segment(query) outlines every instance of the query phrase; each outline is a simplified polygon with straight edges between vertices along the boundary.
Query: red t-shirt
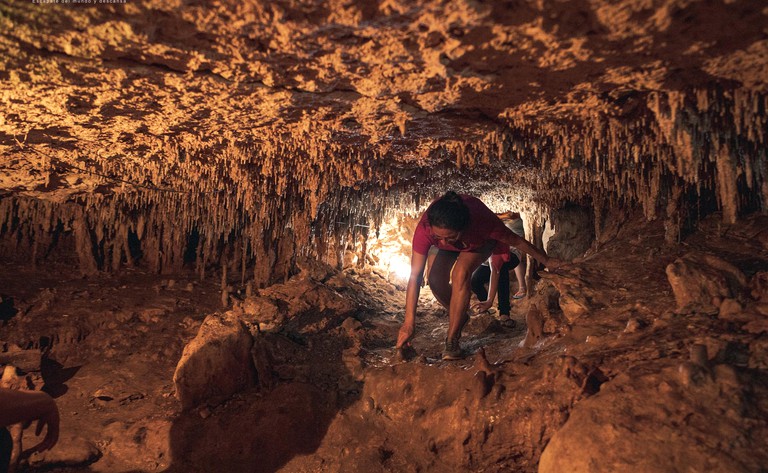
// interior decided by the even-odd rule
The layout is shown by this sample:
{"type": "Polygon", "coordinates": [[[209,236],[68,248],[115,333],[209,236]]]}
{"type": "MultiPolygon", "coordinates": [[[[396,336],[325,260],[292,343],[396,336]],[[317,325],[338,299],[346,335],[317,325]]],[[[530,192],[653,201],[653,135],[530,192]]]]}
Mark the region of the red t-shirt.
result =
{"type": "Polygon", "coordinates": [[[511,259],[509,248],[509,246],[503,244],[500,244],[508,250],[501,252],[497,252],[499,245],[495,247],[492,254],[491,259],[491,263],[494,267],[499,268],[505,263],[510,261],[511,259]]]}
{"type": "Polygon", "coordinates": [[[491,253],[496,254],[508,253],[509,249],[508,245],[499,241],[510,231],[498,217],[481,201],[475,197],[469,195],[461,194],[462,201],[468,207],[470,215],[470,222],[468,226],[461,234],[461,241],[466,247],[459,249],[441,240],[433,238],[427,215],[429,209],[422,214],[413,237],[412,246],[414,252],[424,255],[428,253],[430,247],[435,246],[440,249],[463,252],[476,250],[480,248],[489,240],[495,240],[499,242],[491,253]]]}

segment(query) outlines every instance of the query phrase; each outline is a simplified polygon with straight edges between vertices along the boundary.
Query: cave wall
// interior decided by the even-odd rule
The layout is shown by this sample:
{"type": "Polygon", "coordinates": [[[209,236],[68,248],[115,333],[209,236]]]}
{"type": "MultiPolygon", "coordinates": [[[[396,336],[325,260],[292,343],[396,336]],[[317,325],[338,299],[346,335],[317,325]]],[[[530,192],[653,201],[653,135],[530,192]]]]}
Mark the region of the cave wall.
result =
{"type": "Polygon", "coordinates": [[[446,189],[527,201],[537,223],[570,201],[593,208],[598,222],[607,207],[640,206],[647,219],[666,218],[668,241],[678,240],[683,224],[717,209],[730,224],[742,213],[765,209],[768,192],[766,178],[766,13],[760,2],[662,2],[653,8],[628,1],[539,4],[535,2],[430,2],[426,1],[286,2],[132,2],[122,5],[72,5],[0,4],[0,21],[3,25],[0,137],[0,236],[3,256],[27,258],[33,263],[59,250],[74,251],[84,274],[140,263],[158,272],[226,265],[234,275],[248,273],[261,285],[288,275],[296,255],[309,255],[338,266],[365,261],[366,242],[394,212],[415,215],[446,189]]]}

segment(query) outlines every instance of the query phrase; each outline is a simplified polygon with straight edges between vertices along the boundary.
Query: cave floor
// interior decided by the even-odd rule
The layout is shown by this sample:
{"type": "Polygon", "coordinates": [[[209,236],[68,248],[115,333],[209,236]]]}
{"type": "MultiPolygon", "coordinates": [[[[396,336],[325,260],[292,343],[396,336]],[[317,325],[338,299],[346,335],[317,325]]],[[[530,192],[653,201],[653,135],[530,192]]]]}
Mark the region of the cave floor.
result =
{"type": "MultiPolygon", "coordinates": [[[[611,462],[604,471],[634,471],[625,465],[667,459],[671,471],[683,471],[683,466],[757,472],[766,459],[768,341],[764,300],[740,299],[739,310],[698,307],[677,309],[665,267],[687,252],[717,254],[755,281],[768,267],[766,218],[757,215],[729,228],[710,218],[679,245],[666,245],[662,224],[637,222],[607,230],[590,253],[554,275],[544,271],[531,296],[513,304],[514,328],[503,327],[489,314],[472,318],[464,332],[463,345],[475,353],[462,361],[439,361],[447,324],[446,312],[423,290],[412,359],[399,360],[392,347],[401,322],[404,293],[370,270],[347,270],[330,285],[355,303],[356,311],[340,316],[326,311],[312,316],[329,320],[320,326],[296,324],[263,336],[272,353],[275,377],[222,403],[183,412],[176,398],[172,375],[186,343],[193,338],[207,315],[222,310],[219,275],[201,281],[194,275],[156,275],[133,269],[85,278],[73,273],[71,265],[54,263],[34,268],[3,262],[0,271],[3,359],[22,369],[38,390],[42,386],[57,399],[62,418],[61,441],[52,451],[33,455],[24,469],[36,471],[524,471],[558,471],[556,461],[541,455],[548,442],[575,465],[598,453],[611,462]],[[521,347],[532,312],[542,314],[542,332],[521,347]],[[610,455],[584,439],[594,437],[614,446],[610,455]],[[557,436],[559,430],[582,442],[580,450],[557,436]],[[697,345],[706,347],[704,362],[691,363],[697,345]],[[594,433],[615,430],[608,440],[594,433]],[[626,444],[643,445],[640,453],[626,444]]],[[[31,429],[26,429],[24,446],[35,443],[31,429]]]]}

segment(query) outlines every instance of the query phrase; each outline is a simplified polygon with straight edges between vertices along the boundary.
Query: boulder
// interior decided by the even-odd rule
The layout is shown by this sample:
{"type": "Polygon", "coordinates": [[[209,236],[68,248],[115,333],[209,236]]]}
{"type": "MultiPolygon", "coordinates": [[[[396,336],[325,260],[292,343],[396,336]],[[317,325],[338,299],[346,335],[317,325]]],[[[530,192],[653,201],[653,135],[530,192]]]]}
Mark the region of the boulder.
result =
{"type": "Polygon", "coordinates": [[[239,317],[231,312],[221,314],[213,314],[206,317],[196,337],[185,346],[173,377],[176,390],[176,395],[181,402],[183,409],[188,409],[204,403],[216,404],[238,392],[255,384],[256,374],[251,353],[253,341],[249,331],[239,317]]]}
{"type": "Polygon", "coordinates": [[[712,373],[690,361],[680,365],[695,375],[694,380],[683,380],[679,369],[671,367],[660,373],[632,376],[621,374],[601,386],[598,393],[577,403],[563,426],[555,432],[542,454],[539,463],[538,473],[641,473],[709,471],[744,473],[763,470],[766,459],[764,436],[755,436],[747,426],[754,422],[750,417],[765,415],[758,401],[744,399],[744,372],[736,373],[731,367],[720,365],[712,373]]]}
{"type": "Polygon", "coordinates": [[[737,268],[731,264],[713,255],[701,253],[690,253],[676,260],[667,266],[666,271],[667,277],[674,294],[678,311],[691,310],[696,310],[704,312],[713,312],[717,310],[724,299],[737,298],[743,293],[748,282],[746,276],[737,268]]]}

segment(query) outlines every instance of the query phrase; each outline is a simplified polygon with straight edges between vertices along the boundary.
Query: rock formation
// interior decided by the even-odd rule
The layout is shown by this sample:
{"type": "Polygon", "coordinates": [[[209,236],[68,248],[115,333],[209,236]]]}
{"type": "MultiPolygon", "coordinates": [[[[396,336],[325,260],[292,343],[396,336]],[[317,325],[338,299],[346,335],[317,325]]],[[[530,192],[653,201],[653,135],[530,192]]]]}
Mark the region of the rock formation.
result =
{"type": "Polygon", "coordinates": [[[192,466],[240,471],[410,471],[485,470],[551,471],[759,470],[765,448],[765,391],[768,267],[768,145],[768,8],[759,0],[570,1],[490,0],[63,1],[0,2],[0,362],[40,377],[65,409],[62,452],[28,460],[34,469],[66,464],[103,471],[184,471],[192,466]],[[471,350],[486,346],[476,364],[441,366],[432,359],[444,329],[438,307],[426,303],[424,339],[408,362],[398,363],[389,351],[401,314],[403,280],[397,269],[408,262],[411,232],[421,211],[448,188],[477,195],[496,211],[520,211],[530,240],[575,264],[555,275],[530,266],[531,296],[514,307],[518,330],[484,316],[471,321],[471,350]],[[671,436],[687,446],[673,459],[671,436]],[[652,456],[636,449],[637,445],[654,446],[652,456]],[[598,458],[607,444],[614,455],[598,458]]]}

